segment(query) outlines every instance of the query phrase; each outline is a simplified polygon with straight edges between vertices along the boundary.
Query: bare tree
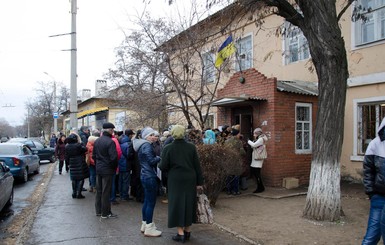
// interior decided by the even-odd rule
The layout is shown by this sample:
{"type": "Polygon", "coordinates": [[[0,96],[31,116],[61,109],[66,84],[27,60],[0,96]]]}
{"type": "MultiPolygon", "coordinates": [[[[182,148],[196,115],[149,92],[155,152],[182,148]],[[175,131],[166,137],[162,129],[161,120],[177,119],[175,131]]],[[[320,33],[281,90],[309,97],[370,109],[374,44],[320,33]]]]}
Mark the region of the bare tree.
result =
{"type": "Polygon", "coordinates": [[[30,135],[33,137],[49,135],[53,126],[53,112],[58,112],[67,110],[68,101],[69,95],[69,89],[62,85],[61,84],[57,85],[59,93],[55,97],[54,90],[54,82],[48,82],[39,81],[37,86],[39,87],[35,88],[36,93],[36,97],[30,100],[26,103],[26,107],[29,113],[25,122],[24,127],[27,127],[28,121],[29,119],[30,131],[30,135]],[[54,107],[54,98],[57,101],[55,109],[54,107]]]}
{"type": "MultiPolygon", "coordinates": [[[[254,20],[257,26],[263,25],[263,18],[269,14],[274,14],[282,17],[293,25],[301,29],[308,42],[311,56],[319,82],[319,107],[316,126],[309,187],[303,216],[311,219],[335,221],[339,219],[341,214],[340,185],[340,158],[342,149],[344,126],[344,117],[348,72],[345,44],[342,36],[340,27],[338,22],[354,0],[346,0],[341,8],[340,12],[337,12],[336,1],[330,0],[309,1],[289,0],[240,0],[236,2],[244,12],[252,12],[254,20]]],[[[222,1],[214,0],[207,0],[208,7],[222,1]]],[[[231,21],[224,23],[222,30],[229,28],[231,21]]],[[[223,19],[232,19],[228,17],[223,19]]]]}

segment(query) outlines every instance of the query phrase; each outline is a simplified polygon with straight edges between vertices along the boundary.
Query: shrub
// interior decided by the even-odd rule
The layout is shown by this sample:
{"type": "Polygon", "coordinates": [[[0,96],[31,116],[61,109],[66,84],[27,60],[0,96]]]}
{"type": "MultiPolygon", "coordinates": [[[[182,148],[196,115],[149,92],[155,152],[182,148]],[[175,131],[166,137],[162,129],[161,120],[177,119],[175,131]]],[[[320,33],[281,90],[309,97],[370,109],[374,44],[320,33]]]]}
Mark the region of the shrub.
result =
{"type": "Polygon", "coordinates": [[[214,207],[220,193],[226,185],[225,180],[228,175],[240,175],[242,172],[242,158],[239,152],[238,152],[231,147],[227,145],[214,144],[212,145],[197,145],[197,149],[204,179],[204,184],[205,194],[207,195],[211,205],[214,207]]]}

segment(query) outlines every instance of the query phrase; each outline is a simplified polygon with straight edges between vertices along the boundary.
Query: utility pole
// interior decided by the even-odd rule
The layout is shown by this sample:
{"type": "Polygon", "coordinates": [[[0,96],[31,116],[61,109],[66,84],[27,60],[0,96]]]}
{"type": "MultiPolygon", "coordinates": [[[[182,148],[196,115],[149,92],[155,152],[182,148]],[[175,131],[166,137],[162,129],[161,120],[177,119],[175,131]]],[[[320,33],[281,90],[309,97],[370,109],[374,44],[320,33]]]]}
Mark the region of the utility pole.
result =
{"type": "Polygon", "coordinates": [[[77,130],[77,112],[78,108],[77,103],[77,59],[76,36],[76,24],[77,4],[77,0],[71,0],[71,17],[72,15],[71,22],[71,75],[70,98],[70,123],[71,129],[73,129],[77,130]]]}

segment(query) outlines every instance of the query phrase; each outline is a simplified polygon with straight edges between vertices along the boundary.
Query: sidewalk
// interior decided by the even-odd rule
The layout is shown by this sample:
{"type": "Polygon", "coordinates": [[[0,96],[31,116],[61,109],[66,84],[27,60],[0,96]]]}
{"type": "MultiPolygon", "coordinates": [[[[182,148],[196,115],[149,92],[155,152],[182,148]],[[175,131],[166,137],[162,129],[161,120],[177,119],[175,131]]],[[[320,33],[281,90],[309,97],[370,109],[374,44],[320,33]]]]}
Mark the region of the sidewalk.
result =
{"type": "MultiPolygon", "coordinates": [[[[249,189],[237,196],[229,196],[222,192],[213,210],[215,223],[211,225],[196,224],[192,228],[192,238],[187,244],[219,244],[223,245],[242,244],[259,244],[268,245],[293,244],[298,245],[317,244],[359,244],[365,231],[369,204],[360,185],[342,185],[342,199],[344,211],[346,215],[340,222],[314,222],[301,218],[302,211],[305,204],[306,188],[300,188],[289,190],[282,188],[271,188],[267,187],[265,192],[256,194],[252,193],[254,186],[251,180],[249,189]]],[[[94,193],[84,192],[86,199],[71,199],[71,185],[68,174],[58,175],[56,167],[50,182],[42,203],[38,210],[29,235],[24,244],[38,245],[47,244],[160,244],[178,244],[170,239],[175,234],[177,230],[167,228],[167,205],[158,200],[155,208],[154,221],[163,234],[161,238],[147,238],[140,233],[141,211],[142,204],[134,201],[124,202],[112,206],[112,212],[118,215],[118,219],[101,219],[95,216],[94,205],[94,193]]],[[[84,186],[88,188],[88,179],[84,186]]]]}
{"type": "MultiPolygon", "coordinates": [[[[68,173],[59,174],[55,165],[53,175],[48,188],[44,196],[44,199],[36,214],[32,227],[23,244],[37,245],[52,244],[72,244],[70,245],[102,244],[178,244],[170,239],[176,233],[176,229],[171,229],[167,228],[167,205],[158,200],[155,208],[154,221],[159,229],[164,232],[160,238],[154,238],[144,237],[140,231],[141,221],[141,210],[142,204],[135,201],[122,202],[118,205],[112,205],[112,212],[118,215],[118,219],[102,219],[95,215],[94,206],[95,193],[83,192],[85,199],[73,199],[71,196],[71,185],[68,173]]],[[[208,225],[198,224],[193,225],[191,239],[187,244],[220,244],[224,245],[241,244],[247,244],[247,243],[220,229],[214,225],[208,225]]],[[[88,179],[84,187],[88,188],[88,179]]]]}

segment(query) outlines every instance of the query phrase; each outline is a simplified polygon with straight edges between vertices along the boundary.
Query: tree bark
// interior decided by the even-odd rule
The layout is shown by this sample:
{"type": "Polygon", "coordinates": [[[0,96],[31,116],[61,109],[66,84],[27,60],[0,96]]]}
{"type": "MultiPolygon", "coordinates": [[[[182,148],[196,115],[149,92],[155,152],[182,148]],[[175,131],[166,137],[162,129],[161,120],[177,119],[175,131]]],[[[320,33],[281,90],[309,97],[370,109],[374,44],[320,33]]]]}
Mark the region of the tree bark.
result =
{"type": "Polygon", "coordinates": [[[340,158],[342,150],[344,127],[344,118],[348,73],[348,69],[345,46],[338,23],[335,1],[320,0],[318,1],[299,1],[300,7],[304,15],[305,20],[300,27],[308,41],[313,62],[315,66],[319,81],[319,86],[318,109],[314,139],[313,144],[314,145],[309,187],[307,195],[305,208],[303,212],[304,217],[312,219],[335,221],[339,219],[341,210],[340,189],[340,158]]]}

